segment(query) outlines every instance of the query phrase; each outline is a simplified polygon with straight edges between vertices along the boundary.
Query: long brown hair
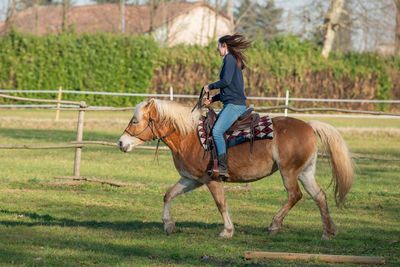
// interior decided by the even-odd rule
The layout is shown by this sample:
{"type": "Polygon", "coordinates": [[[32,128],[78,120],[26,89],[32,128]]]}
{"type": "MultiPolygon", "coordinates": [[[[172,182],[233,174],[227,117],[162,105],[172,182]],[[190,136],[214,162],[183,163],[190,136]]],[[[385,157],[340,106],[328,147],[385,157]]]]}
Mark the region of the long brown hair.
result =
{"type": "Polygon", "coordinates": [[[245,67],[246,58],[244,54],[245,50],[250,47],[251,43],[250,41],[246,40],[246,39],[243,35],[235,33],[235,34],[231,35],[227,35],[220,37],[218,41],[221,45],[225,43],[227,46],[229,52],[236,58],[237,64],[239,68],[244,69],[245,67]]]}

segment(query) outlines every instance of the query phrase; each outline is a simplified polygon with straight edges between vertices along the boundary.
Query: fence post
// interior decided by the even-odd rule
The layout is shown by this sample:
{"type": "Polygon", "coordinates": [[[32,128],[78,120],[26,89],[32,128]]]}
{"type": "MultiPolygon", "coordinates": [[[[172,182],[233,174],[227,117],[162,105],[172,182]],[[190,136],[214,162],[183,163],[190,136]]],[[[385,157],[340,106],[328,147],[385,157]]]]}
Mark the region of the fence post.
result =
{"type": "MultiPolygon", "coordinates": [[[[87,107],[87,106],[85,102],[84,101],[80,102],[80,108],[78,117],[77,130],[76,141],[78,142],[82,142],[83,140],[83,134],[84,118],[85,110],[83,109],[87,107]]],[[[80,169],[81,159],[82,147],[77,147],[75,151],[74,170],[74,177],[80,177],[80,169]]]]}
{"type": "Polygon", "coordinates": [[[173,88],[174,87],[170,86],[170,100],[173,101],[173,96],[174,98],[173,93],[173,88]]]}
{"type": "MultiPolygon", "coordinates": [[[[60,111],[60,102],[58,102],[57,105],[56,114],[55,121],[59,122],[57,121],[59,121],[60,111]]],[[[60,85],[58,92],[57,100],[60,101],[61,101],[62,95],[62,88],[60,85]]]]}
{"type": "MultiPolygon", "coordinates": [[[[289,103],[289,90],[286,90],[286,91],[285,106],[287,107],[289,103]]],[[[286,108],[285,107],[284,116],[287,117],[288,113],[288,109],[286,108]]]]}

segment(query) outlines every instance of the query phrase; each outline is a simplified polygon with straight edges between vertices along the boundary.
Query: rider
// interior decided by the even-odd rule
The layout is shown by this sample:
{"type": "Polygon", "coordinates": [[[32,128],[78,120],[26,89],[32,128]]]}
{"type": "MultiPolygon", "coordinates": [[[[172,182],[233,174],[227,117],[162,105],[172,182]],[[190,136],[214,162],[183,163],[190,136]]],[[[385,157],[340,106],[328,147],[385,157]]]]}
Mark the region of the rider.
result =
{"type": "Polygon", "coordinates": [[[207,92],[214,89],[220,89],[220,93],[212,97],[212,99],[206,99],[204,104],[209,105],[213,102],[220,101],[223,103],[223,108],[219,113],[218,118],[213,128],[212,133],[217,148],[219,171],[219,177],[229,177],[228,171],[226,149],[226,142],[224,138],[224,134],[232,125],[246,110],[246,98],[244,92],[244,84],[242,71],[245,67],[245,60],[244,51],[250,46],[250,42],[245,39],[245,37],[239,34],[235,34],[233,35],[226,35],[218,39],[218,49],[220,56],[223,56],[223,63],[220,74],[220,80],[204,86],[204,91],[207,92]]]}

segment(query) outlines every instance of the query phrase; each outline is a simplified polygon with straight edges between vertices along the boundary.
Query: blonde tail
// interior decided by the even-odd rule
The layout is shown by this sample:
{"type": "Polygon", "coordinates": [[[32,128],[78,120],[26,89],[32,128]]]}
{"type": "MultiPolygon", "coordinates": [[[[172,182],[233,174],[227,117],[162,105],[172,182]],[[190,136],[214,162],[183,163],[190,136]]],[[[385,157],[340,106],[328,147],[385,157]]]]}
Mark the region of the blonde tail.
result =
{"type": "Polygon", "coordinates": [[[310,121],[309,124],[311,126],[322,142],[322,144],[326,150],[329,154],[331,161],[332,172],[333,176],[335,201],[337,206],[339,206],[345,202],[345,198],[351,187],[353,182],[354,177],[353,162],[350,153],[346,144],[339,132],[332,126],[328,124],[318,121],[310,121]]]}

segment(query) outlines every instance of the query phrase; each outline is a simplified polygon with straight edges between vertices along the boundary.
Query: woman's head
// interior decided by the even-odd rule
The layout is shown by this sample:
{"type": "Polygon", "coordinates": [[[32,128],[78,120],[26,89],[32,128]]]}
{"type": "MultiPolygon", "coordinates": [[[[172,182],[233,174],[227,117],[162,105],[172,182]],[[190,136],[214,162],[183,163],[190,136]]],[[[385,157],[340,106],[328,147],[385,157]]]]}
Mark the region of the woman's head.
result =
{"type": "Polygon", "coordinates": [[[228,52],[230,53],[236,58],[237,64],[239,68],[244,69],[245,67],[245,63],[246,59],[244,53],[244,51],[248,48],[249,48],[251,43],[242,35],[238,34],[233,34],[235,35],[226,35],[219,38],[218,43],[218,50],[221,56],[225,56],[228,52]]]}

